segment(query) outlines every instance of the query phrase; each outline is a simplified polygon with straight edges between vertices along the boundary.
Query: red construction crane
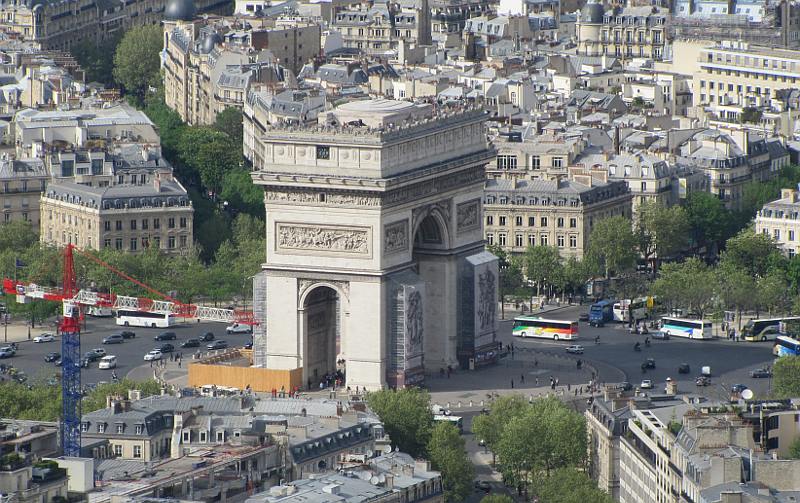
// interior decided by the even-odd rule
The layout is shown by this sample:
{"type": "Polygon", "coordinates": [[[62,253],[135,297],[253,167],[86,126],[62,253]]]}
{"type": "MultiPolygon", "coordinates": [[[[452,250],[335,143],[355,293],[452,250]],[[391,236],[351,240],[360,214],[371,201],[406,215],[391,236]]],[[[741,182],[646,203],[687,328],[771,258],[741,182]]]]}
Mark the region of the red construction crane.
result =
{"type": "Polygon", "coordinates": [[[7,278],[3,279],[3,291],[10,295],[16,295],[18,302],[24,303],[30,300],[37,299],[61,302],[63,306],[62,317],[59,327],[62,338],[62,401],[63,409],[60,428],[62,448],[64,456],[80,456],[81,383],[80,366],[80,323],[82,307],[103,307],[172,315],[184,318],[196,318],[201,320],[256,325],[253,314],[249,312],[183,303],[139,281],[92,255],[82,251],[71,244],[64,248],[63,287],[45,287],[32,283],[26,283],[7,278]],[[73,251],[83,256],[162,299],[113,295],[78,289],[74,266],[73,251]]]}

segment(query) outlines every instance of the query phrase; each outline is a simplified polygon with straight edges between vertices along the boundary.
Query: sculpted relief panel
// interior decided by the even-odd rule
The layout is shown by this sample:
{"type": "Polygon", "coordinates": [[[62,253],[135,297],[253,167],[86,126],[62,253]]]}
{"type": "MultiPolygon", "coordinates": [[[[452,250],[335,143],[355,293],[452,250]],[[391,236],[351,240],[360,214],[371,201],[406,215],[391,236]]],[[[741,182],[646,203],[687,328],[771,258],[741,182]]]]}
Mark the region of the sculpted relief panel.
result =
{"type": "Polygon", "coordinates": [[[409,240],[408,218],[401,221],[386,225],[384,228],[384,253],[387,254],[404,251],[408,250],[409,240]]]}
{"type": "Polygon", "coordinates": [[[457,227],[457,232],[459,233],[468,231],[476,228],[480,226],[480,199],[475,199],[457,205],[456,213],[457,227]]]}
{"type": "Polygon", "coordinates": [[[276,249],[281,250],[308,252],[327,252],[339,254],[370,255],[370,243],[369,228],[363,227],[320,226],[300,224],[276,223],[276,249]]]}

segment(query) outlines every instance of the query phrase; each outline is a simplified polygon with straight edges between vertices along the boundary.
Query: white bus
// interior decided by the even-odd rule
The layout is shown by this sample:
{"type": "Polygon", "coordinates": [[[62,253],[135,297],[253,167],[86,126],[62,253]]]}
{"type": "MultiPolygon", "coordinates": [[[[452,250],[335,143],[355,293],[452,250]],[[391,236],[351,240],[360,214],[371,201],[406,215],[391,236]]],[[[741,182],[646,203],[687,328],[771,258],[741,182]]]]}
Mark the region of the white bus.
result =
{"type": "Polygon", "coordinates": [[[174,315],[167,313],[158,313],[142,311],[117,310],[116,325],[146,327],[155,328],[164,328],[172,326],[177,323],[174,315]]]}
{"type": "Polygon", "coordinates": [[[711,321],[666,317],[661,318],[661,332],[670,336],[690,338],[691,339],[711,339],[713,338],[711,321]]]}
{"type": "Polygon", "coordinates": [[[527,337],[552,339],[556,341],[561,340],[573,340],[578,339],[578,323],[574,321],[556,320],[525,316],[521,316],[514,319],[514,325],[512,329],[512,335],[518,337],[526,338],[527,337]]]}
{"type": "Polygon", "coordinates": [[[615,321],[626,323],[631,320],[635,322],[647,318],[647,298],[638,298],[631,301],[632,300],[627,299],[616,302],[613,305],[613,316],[615,321]]]}

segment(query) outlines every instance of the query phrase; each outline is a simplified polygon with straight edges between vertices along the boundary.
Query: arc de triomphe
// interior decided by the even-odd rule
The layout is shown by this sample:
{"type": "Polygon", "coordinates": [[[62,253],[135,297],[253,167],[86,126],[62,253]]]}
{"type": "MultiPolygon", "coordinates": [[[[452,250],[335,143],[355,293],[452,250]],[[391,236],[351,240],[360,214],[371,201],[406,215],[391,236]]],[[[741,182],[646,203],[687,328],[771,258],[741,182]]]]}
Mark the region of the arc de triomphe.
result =
{"type": "Polygon", "coordinates": [[[481,200],[485,176],[483,167],[493,156],[484,131],[485,113],[476,109],[435,109],[432,105],[388,100],[353,101],[325,113],[312,125],[268,125],[268,110],[255,99],[245,107],[245,153],[254,164],[253,181],[265,189],[267,250],[265,263],[254,299],[266,320],[255,339],[256,364],[277,369],[303,368],[304,382],[315,386],[324,375],[339,369],[345,372],[347,385],[374,388],[418,384],[426,372],[438,372],[440,368],[479,365],[496,356],[497,259],[483,249],[483,221],[481,200]]]}

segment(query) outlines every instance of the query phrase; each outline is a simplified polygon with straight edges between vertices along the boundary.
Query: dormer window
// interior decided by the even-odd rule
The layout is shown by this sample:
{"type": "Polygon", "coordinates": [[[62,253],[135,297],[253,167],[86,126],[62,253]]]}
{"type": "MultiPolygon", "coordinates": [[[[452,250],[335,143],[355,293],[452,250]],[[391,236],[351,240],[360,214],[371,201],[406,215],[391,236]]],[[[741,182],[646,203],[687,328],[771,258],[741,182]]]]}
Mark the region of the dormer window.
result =
{"type": "Polygon", "coordinates": [[[105,427],[106,427],[105,423],[99,423],[98,426],[98,433],[104,433],[105,431],[105,427]]]}
{"type": "Polygon", "coordinates": [[[143,431],[143,425],[135,425],[135,434],[137,435],[141,435],[143,431]]]}

